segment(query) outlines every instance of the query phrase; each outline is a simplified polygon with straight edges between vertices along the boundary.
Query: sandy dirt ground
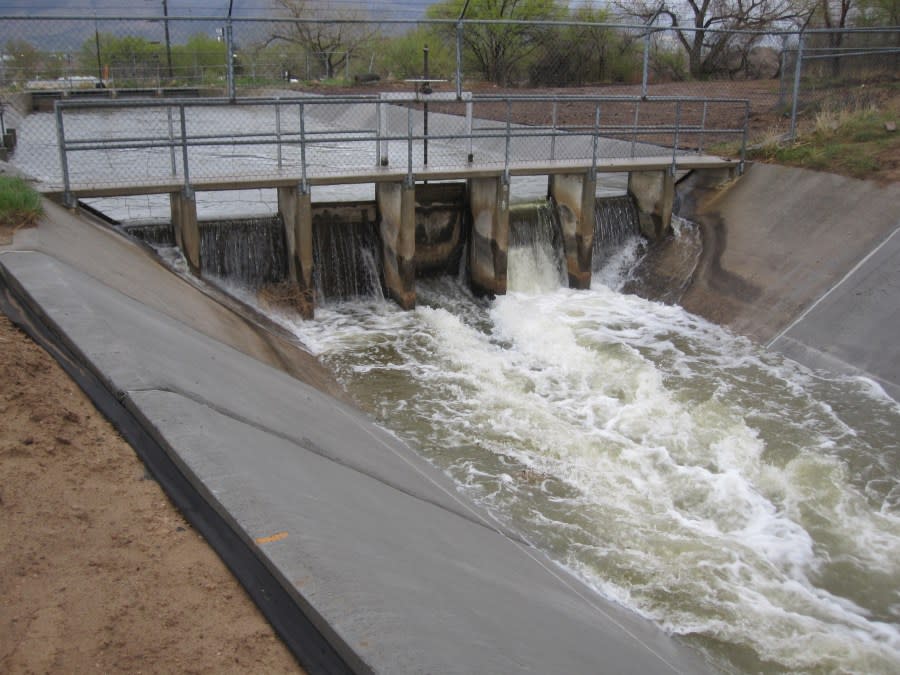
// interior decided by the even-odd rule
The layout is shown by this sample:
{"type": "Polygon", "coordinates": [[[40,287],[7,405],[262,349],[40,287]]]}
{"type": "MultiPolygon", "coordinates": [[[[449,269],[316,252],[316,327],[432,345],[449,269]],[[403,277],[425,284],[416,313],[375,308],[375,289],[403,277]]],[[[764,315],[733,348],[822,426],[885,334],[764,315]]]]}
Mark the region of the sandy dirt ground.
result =
{"type": "Polygon", "coordinates": [[[131,449],[50,356],[0,314],[0,509],[3,518],[0,542],[0,673],[86,672],[295,673],[304,672],[214,552],[174,508],[131,449]]]}

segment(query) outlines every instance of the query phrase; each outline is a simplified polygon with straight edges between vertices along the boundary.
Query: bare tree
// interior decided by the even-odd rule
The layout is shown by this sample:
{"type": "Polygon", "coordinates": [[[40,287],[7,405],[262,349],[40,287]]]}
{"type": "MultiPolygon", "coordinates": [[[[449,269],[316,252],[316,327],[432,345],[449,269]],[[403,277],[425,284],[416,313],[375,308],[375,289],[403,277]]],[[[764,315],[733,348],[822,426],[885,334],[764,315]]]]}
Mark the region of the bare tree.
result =
{"type": "Polygon", "coordinates": [[[651,23],[667,20],[677,39],[687,52],[690,74],[694,77],[700,77],[716,72],[727,59],[729,50],[738,47],[746,52],[758,41],[757,37],[746,33],[742,34],[730,33],[726,31],[764,31],[776,25],[803,20],[810,12],[810,0],[621,0],[616,4],[623,14],[651,23]]]}
{"type": "Polygon", "coordinates": [[[274,0],[283,15],[293,20],[279,23],[266,42],[282,41],[299,45],[312,57],[319,61],[324,69],[326,78],[333,78],[354,54],[365,48],[378,34],[378,29],[374,24],[362,22],[367,18],[357,11],[341,11],[337,16],[326,18],[318,14],[313,3],[306,0],[274,0]]]}
{"type": "Polygon", "coordinates": [[[844,33],[841,29],[845,28],[854,2],[853,0],[820,0],[818,10],[824,27],[831,30],[827,35],[828,45],[836,54],[831,61],[832,76],[836,77],[840,75],[841,60],[837,53],[844,43],[844,33]]]}

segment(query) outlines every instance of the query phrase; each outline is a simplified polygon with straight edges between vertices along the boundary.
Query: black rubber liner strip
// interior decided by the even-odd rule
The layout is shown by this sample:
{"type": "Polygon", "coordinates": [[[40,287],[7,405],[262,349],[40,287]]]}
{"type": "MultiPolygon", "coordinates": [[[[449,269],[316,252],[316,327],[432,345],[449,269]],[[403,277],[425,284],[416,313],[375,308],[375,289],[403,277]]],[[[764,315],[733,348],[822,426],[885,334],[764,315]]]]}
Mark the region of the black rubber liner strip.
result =
{"type": "Polygon", "coordinates": [[[129,443],[146,466],[149,472],[188,521],[209,543],[239,581],[297,660],[312,675],[353,673],[352,669],[305,614],[292,596],[250,547],[206,500],[181,471],[162,446],[105,384],[64,335],[59,334],[44,317],[42,311],[33,304],[1,263],[0,266],[0,309],[7,317],[53,357],[129,443]]]}

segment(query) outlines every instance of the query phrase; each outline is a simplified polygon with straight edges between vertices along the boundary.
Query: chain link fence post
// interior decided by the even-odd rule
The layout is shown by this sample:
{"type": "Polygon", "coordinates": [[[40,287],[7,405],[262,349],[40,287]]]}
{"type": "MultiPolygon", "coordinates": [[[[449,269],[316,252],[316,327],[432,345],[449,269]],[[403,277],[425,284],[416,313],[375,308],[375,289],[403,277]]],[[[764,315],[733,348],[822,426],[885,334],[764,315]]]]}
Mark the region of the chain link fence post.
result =
{"type": "Polygon", "coordinates": [[[799,101],[801,77],[803,61],[803,51],[805,35],[801,30],[799,37],[795,67],[794,78],[793,96],[791,113],[789,138],[792,142],[796,139],[797,129],[797,118],[799,101]]]}

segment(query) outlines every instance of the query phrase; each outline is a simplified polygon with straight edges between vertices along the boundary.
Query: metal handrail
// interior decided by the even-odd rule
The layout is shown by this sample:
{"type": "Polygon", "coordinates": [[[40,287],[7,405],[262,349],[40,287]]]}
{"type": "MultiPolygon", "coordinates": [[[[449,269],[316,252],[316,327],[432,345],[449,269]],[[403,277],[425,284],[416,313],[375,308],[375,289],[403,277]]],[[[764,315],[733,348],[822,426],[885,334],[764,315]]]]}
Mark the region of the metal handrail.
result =
{"type": "MultiPolygon", "coordinates": [[[[169,149],[173,176],[177,176],[176,150],[181,150],[181,165],[184,191],[191,194],[189,148],[216,146],[260,146],[276,148],[274,163],[279,174],[284,170],[282,147],[300,147],[299,183],[306,190],[311,171],[307,155],[308,147],[330,143],[374,144],[376,165],[386,166],[388,144],[394,142],[407,143],[406,181],[414,181],[413,146],[422,141],[465,141],[469,149],[467,164],[472,170],[502,165],[504,177],[508,178],[512,162],[511,147],[514,141],[544,139],[551,141],[548,157],[529,158],[526,163],[572,161],[577,158],[562,160],[557,155],[557,139],[583,137],[590,142],[589,155],[581,158],[590,163],[588,171],[595,172],[599,161],[619,156],[601,154],[599,140],[627,137],[631,142],[631,157],[635,156],[637,138],[668,136],[672,138],[671,171],[675,171],[678,155],[689,151],[678,144],[687,135],[701,138],[697,150],[703,147],[703,139],[711,135],[733,135],[741,139],[741,170],[745,151],[750,104],[746,99],[726,98],[556,95],[548,96],[522,95],[472,95],[457,101],[442,100],[446,105],[465,104],[465,131],[458,133],[416,133],[413,121],[414,106],[423,101],[418,96],[406,101],[384,100],[376,96],[307,96],[229,100],[225,98],[192,99],[64,100],[56,102],[55,112],[65,200],[71,203],[70,154],[85,151],[169,149]],[[74,111],[97,110],[130,110],[165,107],[170,121],[168,129],[157,135],[150,134],[113,137],[67,137],[64,117],[74,111]],[[271,130],[188,134],[188,113],[192,108],[228,108],[275,107],[276,113],[271,130]],[[515,103],[547,103],[556,108],[560,103],[573,102],[593,105],[593,124],[559,124],[555,114],[550,125],[525,125],[514,122],[512,111],[515,103]],[[374,106],[374,125],[343,129],[307,129],[306,118],[310,107],[352,105],[374,106]],[[743,124],[735,127],[710,127],[706,125],[709,106],[718,104],[743,107],[743,124]],[[651,104],[675,104],[674,123],[640,124],[640,110],[651,104]],[[634,103],[635,112],[633,124],[602,124],[604,105],[634,103]],[[406,133],[389,133],[383,128],[384,106],[400,107],[407,104],[406,133]],[[475,127],[471,111],[472,105],[504,103],[506,110],[501,119],[489,119],[486,125],[475,127]],[[475,162],[471,150],[473,140],[502,140],[503,150],[489,161],[475,162]],[[682,123],[683,105],[703,103],[703,118],[699,122],[682,123]],[[299,110],[299,132],[295,128],[285,129],[281,112],[285,107],[299,110]],[[173,111],[178,112],[178,123],[172,123],[173,111]]],[[[446,169],[450,166],[432,165],[430,169],[446,169]]],[[[298,170],[294,162],[289,171],[298,170]]]]}

